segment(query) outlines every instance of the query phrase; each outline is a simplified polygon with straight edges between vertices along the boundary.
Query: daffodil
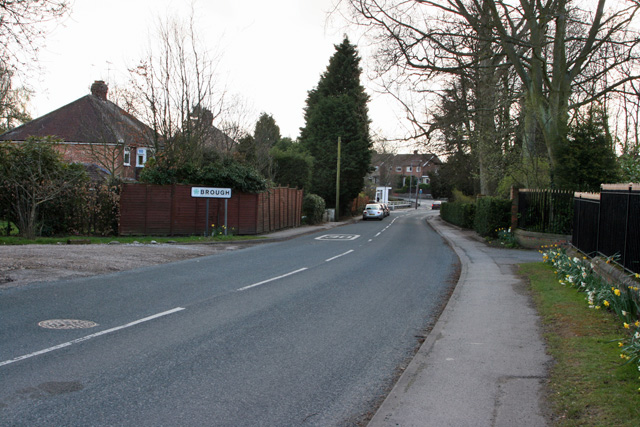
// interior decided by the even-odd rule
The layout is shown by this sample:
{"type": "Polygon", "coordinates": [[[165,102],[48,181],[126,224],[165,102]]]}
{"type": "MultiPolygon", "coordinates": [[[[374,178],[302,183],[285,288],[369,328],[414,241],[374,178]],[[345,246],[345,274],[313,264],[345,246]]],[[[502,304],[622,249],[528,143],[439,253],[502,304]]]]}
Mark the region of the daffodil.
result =
{"type": "Polygon", "coordinates": [[[607,308],[608,307],[610,306],[610,303],[606,300],[605,299],[604,304],[607,308]]]}
{"type": "Polygon", "coordinates": [[[630,325],[628,323],[624,322],[624,327],[625,329],[629,329],[630,325]]]}
{"type": "Polygon", "coordinates": [[[614,291],[614,293],[616,296],[620,296],[621,294],[620,290],[616,288],[614,291]]]}

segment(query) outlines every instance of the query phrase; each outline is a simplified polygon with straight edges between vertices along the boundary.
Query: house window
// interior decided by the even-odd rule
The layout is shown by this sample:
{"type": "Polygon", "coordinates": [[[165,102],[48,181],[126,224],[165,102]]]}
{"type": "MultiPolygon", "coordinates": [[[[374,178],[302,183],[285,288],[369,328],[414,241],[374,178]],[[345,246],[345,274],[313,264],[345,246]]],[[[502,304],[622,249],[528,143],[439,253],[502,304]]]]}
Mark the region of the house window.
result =
{"type": "Polygon", "coordinates": [[[412,172],[412,166],[407,166],[406,168],[406,172],[410,172],[408,173],[412,172]]]}
{"type": "Polygon", "coordinates": [[[421,167],[419,166],[416,167],[416,172],[421,172],[421,167]]]}
{"type": "Polygon", "coordinates": [[[396,168],[396,172],[402,172],[402,168],[401,166],[397,166],[396,168]]]}
{"type": "Polygon", "coordinates": [[[127,146],[125,148],[124,146],[123,160],[124,166],[130,166],[131,164],[131,148],[127,146]]]}
{"type": "Polygon", "coordinates": [[[135,151],[137,152],[136,159],[136,167],[144,167],[145,164],[147,160],[147,149],[145,148],[139,148],[135,151]]]}

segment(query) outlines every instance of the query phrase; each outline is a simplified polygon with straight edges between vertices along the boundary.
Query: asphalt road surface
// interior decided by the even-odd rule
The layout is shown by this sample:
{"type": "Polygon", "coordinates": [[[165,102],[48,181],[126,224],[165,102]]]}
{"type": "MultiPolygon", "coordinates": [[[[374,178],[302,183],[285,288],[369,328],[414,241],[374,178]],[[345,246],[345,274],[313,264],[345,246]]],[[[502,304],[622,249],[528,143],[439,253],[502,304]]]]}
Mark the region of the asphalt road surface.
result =
{"type": "Polygon", "coordinates": [[[228,253],[94,277],[30,285],[0,291],[0,425],[20,426],[103,425],[159,426],[184,425],[244,426],[357,425],[364,423],[389,390],[403,366],[407,364],[428,328],[433,324],[453,288],[457,259],[453,252],[425,222],[426,210],[397,211],[382,221],[361,222],[283,242],[264,244],[228,253]],[[59,319],[64,322],[40,322],[59,319]]]}

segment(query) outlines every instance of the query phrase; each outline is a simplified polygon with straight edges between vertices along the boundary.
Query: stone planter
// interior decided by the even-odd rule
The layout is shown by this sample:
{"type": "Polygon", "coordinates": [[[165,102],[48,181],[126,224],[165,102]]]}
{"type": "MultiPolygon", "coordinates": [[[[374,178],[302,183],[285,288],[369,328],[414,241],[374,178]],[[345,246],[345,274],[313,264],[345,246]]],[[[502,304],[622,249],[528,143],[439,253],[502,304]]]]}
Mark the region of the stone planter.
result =
{"type": "Polygon", "coordinates": [[[527,231],[519,229],[515,229],[514,235],[519,245],[525,248],[533,249],[537,249],[543,246],[554,245],[564,246],[570,244],[572,239],[572,235],[562,235],[527,231]]]}

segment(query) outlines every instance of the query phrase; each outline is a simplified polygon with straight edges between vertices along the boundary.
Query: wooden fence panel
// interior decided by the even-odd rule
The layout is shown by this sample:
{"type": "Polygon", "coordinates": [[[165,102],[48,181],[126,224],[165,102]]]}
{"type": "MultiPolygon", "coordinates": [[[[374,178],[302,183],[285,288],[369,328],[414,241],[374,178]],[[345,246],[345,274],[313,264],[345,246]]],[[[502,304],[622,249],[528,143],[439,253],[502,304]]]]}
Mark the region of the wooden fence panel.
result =
{"type": "MultiPolygon", "coordinates": [[[[191,197],[191,185],[172,185],[166,186],[142,184],[123,184],[121,197],[119,235],[191,235],[204,234],[207,227],[224,225],[225,199],[209,199],[209,217],[206,216],[207,199],[191,197]]],[[[283,188],[275,188],[259,194],[232,193],[232,197],[227,200],[227,226],[238,234],[251,235],[274,231],[284,228],[299,226],[302,213],[302,190],[283,188]]]]}

